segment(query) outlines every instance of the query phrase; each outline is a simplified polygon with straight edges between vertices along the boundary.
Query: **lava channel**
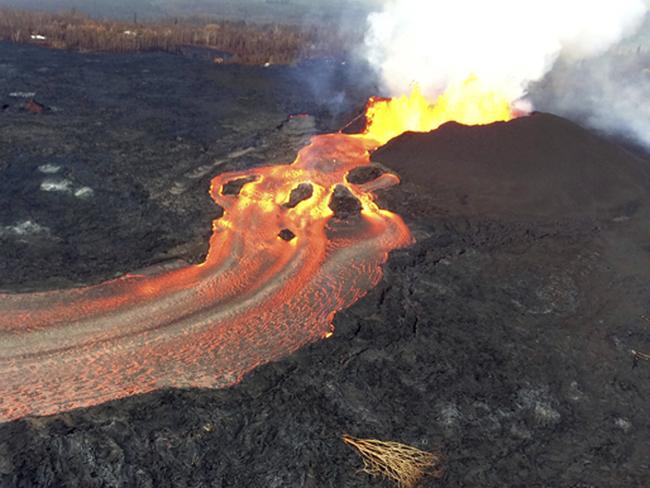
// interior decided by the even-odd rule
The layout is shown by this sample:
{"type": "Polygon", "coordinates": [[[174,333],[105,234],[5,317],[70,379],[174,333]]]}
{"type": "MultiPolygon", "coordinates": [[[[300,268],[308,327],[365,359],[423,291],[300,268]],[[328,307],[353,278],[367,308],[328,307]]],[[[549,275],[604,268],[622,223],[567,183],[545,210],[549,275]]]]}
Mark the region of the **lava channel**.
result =
{"type": "Polygon", "coordinates": [[[347,184],[345,176],[353,168],[369,164],[369,154],[378,144],[368,137],[340,134],[316,136],[291,165],[281,165],[223,174],[213,179],[209,193],[225,213],[214,221],[208,256],[202,264],[137,275],[133,274],[95,286],[26,294],[0,294],[0,422],[28,415],[46,415],[167,387],[223,387],[235,383],[252,368],[287,355],[303,345],[330,335],[334,313],[354,303],[382,278],[381,265],[391,250],[411,243],[411,235],[400,217],[375,205],[371,191],[400,182],[389,173],[366,185],[347,184]],[[342,220],[335,217],[329,205],[335,187],[344,184],[362,206],[359,217],[342,220]],[[311,190],[301,201],[289,204],[293,190],[300,185],[311,190]]]}

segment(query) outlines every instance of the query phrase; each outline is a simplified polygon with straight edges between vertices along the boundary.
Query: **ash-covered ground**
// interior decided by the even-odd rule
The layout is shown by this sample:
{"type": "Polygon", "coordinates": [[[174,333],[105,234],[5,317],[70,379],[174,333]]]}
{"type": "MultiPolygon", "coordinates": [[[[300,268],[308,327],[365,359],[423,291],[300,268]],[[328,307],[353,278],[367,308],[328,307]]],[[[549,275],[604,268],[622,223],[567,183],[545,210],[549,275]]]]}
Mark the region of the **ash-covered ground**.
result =
{"type": "MultiPolygon", "coordinates": [[[[418,243],[391,254],[383,281],[363,299],[335,317],[336,335],[275,363],[260,367],[233,388],[221,390],[167,390],[46,418],[29,418],[0,425],[0,486],[165,487],[378,487],[391,485],[359,473],[360,459],[341,440],[341,434],[396,440],[444,453],[445,474],[441,480],[424,480],[423,487],[640,487],[650,485],[650,363],[633,351],[650,354],[650,213],[648,198],[650,162],[557,117],[538,113],[530,118],[478,129],[449,124],[429,135],[404,135],[376,152],[374,160],[401,173],[404,184],[380,194],[382,204],[404,216],[418,243]]],[[[350,75],[340,77],[350,102],[334,117],[295,72],[315,67],[272,69],[212,66],[201,61],[157,54],[110,56],[72,54],[0,44],[2,103],[10,105],[0,113],[1,285],[6,291],[93,282],[173,257],[199,261],[207,245],[212,208],[207,192],[210,177],[222,170],[267,162],[290,161],[311,130],[330,130],[362,104],[365,94],[350,75]],[[24,113],[14,91],[37,91],[36,99],[52,109],[42,114],[24,113]],[[317,125],[304,118],[285,123],[288,113],[313,113],[317,125]],[[58,181],[58,190],[43,188],[44,181],[58,181]],[[75,194],[85,187],[93,191],[83,197],[75,194]]]]}

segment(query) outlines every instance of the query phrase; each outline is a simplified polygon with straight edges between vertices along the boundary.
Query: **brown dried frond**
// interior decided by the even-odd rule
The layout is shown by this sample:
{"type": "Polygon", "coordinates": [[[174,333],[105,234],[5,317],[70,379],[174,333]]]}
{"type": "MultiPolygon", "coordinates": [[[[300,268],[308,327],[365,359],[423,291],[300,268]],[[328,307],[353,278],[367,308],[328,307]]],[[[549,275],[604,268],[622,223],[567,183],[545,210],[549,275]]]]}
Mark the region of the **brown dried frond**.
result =
{"type": "Polygon", "coordinates": [[[645,353],[634,350],[631,351],[631,352],[635,359],[640,360],[646,361],[650,361],[650,355],[645,353]]]}
{"type": "Polygon", "coordinates": [[[414,447],[393,441],[382,441],[374,439],[359,439],[343,434],[343,441],[357,450],[364,463],[363,471],[372,476],[383,476],[396,482],[399,488],[412,488],[426,475],[438,477],[443,473],[440,465],[441,457],[438,453],[423,451],[414,447]]]}

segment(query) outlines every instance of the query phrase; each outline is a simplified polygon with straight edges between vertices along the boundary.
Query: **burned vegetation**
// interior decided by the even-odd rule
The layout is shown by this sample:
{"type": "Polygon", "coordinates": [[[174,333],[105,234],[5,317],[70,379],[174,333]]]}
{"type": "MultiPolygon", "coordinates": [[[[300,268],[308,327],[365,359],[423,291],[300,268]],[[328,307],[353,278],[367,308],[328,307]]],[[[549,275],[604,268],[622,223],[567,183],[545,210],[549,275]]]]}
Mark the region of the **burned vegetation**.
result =
{"type": "Polygon", "coordinates": [[[214,51],[212,58],[214,63],[270,64],[288,64],[304,59],[339,55],[346,50],[345,46],[360,40],[363,34],[343,33],[331,27],[314,25],[310,27],[273,24],[253,24],[242,22],[215,20],[210,18],[170,19],[149,22],[106,20],[96,20],[76,11],[61,13],[49,13],[0,8],[0,40],[22,43],[33,43],[59,49],[107,52],[127,52],[160,51],[178,53],[188,46],[206,48],[214,51]]]}

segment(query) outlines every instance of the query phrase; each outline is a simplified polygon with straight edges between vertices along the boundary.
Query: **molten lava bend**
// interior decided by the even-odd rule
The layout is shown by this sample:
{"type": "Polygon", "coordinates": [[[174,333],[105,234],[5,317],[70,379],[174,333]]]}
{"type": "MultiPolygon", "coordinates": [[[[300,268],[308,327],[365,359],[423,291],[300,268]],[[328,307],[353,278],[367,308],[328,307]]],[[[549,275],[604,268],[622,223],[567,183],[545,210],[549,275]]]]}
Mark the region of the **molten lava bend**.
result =
{"type": "MultiPolygon", "coordinates": [[[[130,275],[91,287],[34,293],[0,295],[0,422],[30,414],[50,414],[166,387],[210,387],[231,385],[253,368],[287,354],[307,343],[329,336],[334,313],[354,303],[381,279],[381,266],[390,250],[409,244],[412,236],[400,217],[375,205],[371,191],[398,183],[398,178],[388,173],[364,185],[350,185],[344,177],[350,170],[369,163],[369,153],[392,136],[405,130],[433,129],[400,121],[386,129],[384,110],[392,109],[388,101],[374,100],[369,105],[369,129],[362,135],[331,134],[314,137],[293,164],[264,167],[216,176],[211,183],[210,196],[225,210],[222,217],[215,220],[206,262],[145,275],[130,275]],[[348,221],[335,218],[329,204],[335,187],[344,183],[361,204],[361,215],[348,221]],[[294,189],[302,185],[312,191],[296,204],[287,205],[294,189]],[[289,240],[278,237],[283,229],[289,230],[289,240]],[[373,134],[373,117],[379,130],[373,134]]],[[[422,110],[419,99],[405,110],[422,110]]],[[[501,113],[491,119],[502,120],[501,113]]],[[[439,113],[432,120],[439,123],[439,113]]]]}

